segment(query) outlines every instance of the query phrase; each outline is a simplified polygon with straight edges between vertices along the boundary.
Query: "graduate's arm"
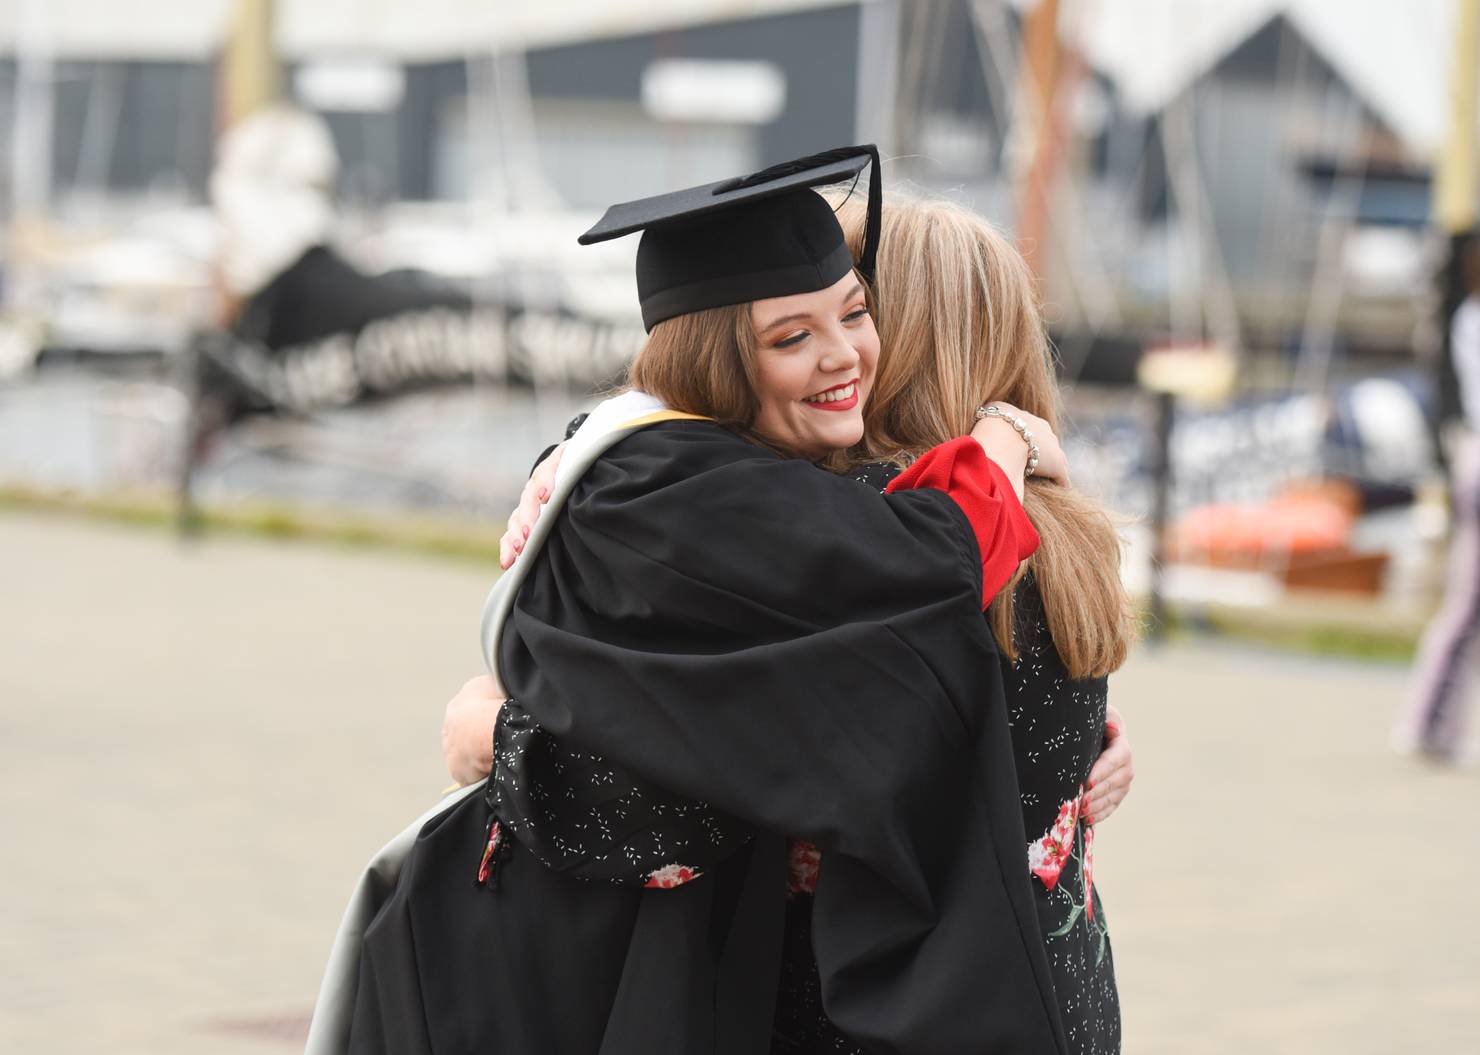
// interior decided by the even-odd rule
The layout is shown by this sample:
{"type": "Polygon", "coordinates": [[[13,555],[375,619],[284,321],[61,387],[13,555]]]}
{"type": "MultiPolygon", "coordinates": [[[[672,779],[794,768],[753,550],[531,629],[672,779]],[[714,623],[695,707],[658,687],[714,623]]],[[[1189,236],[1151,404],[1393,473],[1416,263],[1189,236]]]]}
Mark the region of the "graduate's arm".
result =
{"type": "MultiPolygon", "coordinates": [[[[733,645],[755,632],[744,613],[759,605],[768,621],[778,619],[796,628],[828,626],[881,613],[899,613],[969,587],[979,595],[981,571],[980,539],[992,534],[975,530],[957,495],[924,486],[887,495],[798,459],[783,459],[739,440],[719,427],[699,422],[655,426],[624,440],[593,466],[567,502],[560,538],[578,544],[583,559],[600,553],[614,584],[624,577],[627,554],[662,565],[693,584],[694,597],[715,593],[694,613],[730,632],[716,640],[733,645]]],[[[999,510],[1017,502],[999,474],[986,489],[999,510]]],[[[992,546],[1012,544],[1018,558],[1017,539],[1000,531],[992,546]]],[[[630,582],[639,597],[649,589],[647,580],[630,582]]]]}
{"type": "Polygon", "coordinates": [[[884,496],[854,481],[748,447],[711,425],[657,426],[622,442],[579,485],[509,621],[500,667],[512,689],[551,732],[616,760],[656,784],[707,802],[756,826],[837,847],[843,829],[872,842],[893,829],[883,816],[860,823],[859,810],[892,812],[946,752],[960,751],[994,692],[979,677],[996,669],[996,652],[981,616],[982,567],[977,538],[963,509],[941,490],[920,489],[884,496]]]}

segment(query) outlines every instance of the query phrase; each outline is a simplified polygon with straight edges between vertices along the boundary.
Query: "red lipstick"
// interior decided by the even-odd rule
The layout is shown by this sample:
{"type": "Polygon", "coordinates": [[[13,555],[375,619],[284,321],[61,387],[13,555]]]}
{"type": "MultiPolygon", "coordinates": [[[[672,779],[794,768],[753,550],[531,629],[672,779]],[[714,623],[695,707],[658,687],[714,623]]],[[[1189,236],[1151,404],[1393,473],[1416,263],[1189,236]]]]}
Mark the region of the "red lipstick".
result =
{"type": "Polygon", "coordinates": [[[859,381],[855,379],[835,385],[819,394],[831,393],[852,387],[854,392],[845,399],[821,402],[802,400],[803,404],[809,408],[824,411],[843,412],[856,408],[859,401],[859,396],[857,388],[859,381]]]}

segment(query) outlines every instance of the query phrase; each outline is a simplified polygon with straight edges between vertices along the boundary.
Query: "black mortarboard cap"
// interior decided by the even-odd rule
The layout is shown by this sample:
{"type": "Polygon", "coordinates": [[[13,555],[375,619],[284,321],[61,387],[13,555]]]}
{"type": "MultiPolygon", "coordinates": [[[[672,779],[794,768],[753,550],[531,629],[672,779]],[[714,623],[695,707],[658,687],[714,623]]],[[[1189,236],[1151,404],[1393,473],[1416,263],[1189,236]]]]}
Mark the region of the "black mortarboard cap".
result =
{"type": "Polygon", "coordinates": [[[578,239],[584,245],[643,231],[637,258],[637,280],[644,324],[647,330],[666,319],[699,310],[825,289],[846,275],[855,266],[872,282],[880,225],[882,189],[877,148],[873,144],[835,149],[776,165],[751,175],[610,206],[598,223],[578,239]],[[855,264],[830,205],[810,188],[855,180],[871,162],[868,219],[862,256],[855,264]]]}

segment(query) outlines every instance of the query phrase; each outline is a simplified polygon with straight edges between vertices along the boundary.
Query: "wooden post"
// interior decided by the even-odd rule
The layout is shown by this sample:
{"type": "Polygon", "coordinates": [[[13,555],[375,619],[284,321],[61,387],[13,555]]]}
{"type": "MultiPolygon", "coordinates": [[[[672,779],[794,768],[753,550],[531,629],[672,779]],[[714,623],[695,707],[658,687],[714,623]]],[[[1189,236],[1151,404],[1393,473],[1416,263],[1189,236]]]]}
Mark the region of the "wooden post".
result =
{"type": "MultiPolygon", "coordinates": [[[[1480,0],[1455,0],[1452,64],[1450,68],[1448,126],[1435,167],[1432,200],[1432,221],[1448,238],[1448,253],[1437,279],[1439,287],[1437,330],[1440,336],[1440,350],[1435,375],[1438,396],[1437,435],[1442,435],[1444,423],[1461,415],[1450,344],[1450,324],[1454,313],[1468,292],[1463,264],[1477,216],[1477,92],[1480,88],[1476,62],[1480,62],[1480,0]]],[[[1443,458],[1443,443],[1436,448],[1443,458]]]]}
{"type": "MultiPolygon", "coordinates": [[[[236,0],[235,10],[219,67],[216,122],[216,137],[278,97],[281,89],[281,73],[275,52],[274,29],[274,0],[236,0]]],[[[196,333],[177,367],[177,382],[186,398],[188,408],[176,484],[176,524],[178,536],[185,540],[199,533],[201,525],[193,488],[196,468],[212,433],[222,425],[217,408],[206,399],[203,384],[205,342],[219,338],[220,334],[196,333]]],[[[217,302],[217,324],[221,332],[226,332],[240,307],[237,296],[228,290],[218,268],[212,270],[217,302]]]]}
{"type": "Polygon", "coordinates": [[[1151,573],[1149,587],[1150,620],[1148,635],[1153,642],[1164,641],[1167,634],[1168,612],[1165,597],[1165,570],[1167,562],[1167,541],[1170,528],[1173,479],[1171,440],[1175,421],[1176,397],[1171,391],[1158,391],[1155,395],[1156,418],[1153,440],[1153,492],[1151,573]]]}
{"type": "Polygon", "coordinates": [[[1480,0],[1455,0],[1454,48],[1450,76],[1449,123],[1436,169],[1433,201],[1434,219],[1440,227],[1450,234],[1466,232],[1475,224],[1476,212],[1477,175],[1476,164],[1477,128],[1477,61],[1480,51],[1480,0]]]}
{"type": "Polygon", "coordinates": [[[1027,16],[1023,40],[1024,56],[1019,90],[1031,120],[1031,150],[1026,172],[1019,177],[1018,245],[1040,283],[1046,273],[1051,192],[1058,165],[1061,139],[1058,116],[1057,96],[1063,68],[1058,38],[1059,0],[1039,0],[1027,16]]]}
{"type": "Polygon", "coordinates": [[[221,65],[218,131],[223,131],[278,97],[280,89],[280,73],[274,49],[274,0],[236,0],[236,9],[221,65]]]}

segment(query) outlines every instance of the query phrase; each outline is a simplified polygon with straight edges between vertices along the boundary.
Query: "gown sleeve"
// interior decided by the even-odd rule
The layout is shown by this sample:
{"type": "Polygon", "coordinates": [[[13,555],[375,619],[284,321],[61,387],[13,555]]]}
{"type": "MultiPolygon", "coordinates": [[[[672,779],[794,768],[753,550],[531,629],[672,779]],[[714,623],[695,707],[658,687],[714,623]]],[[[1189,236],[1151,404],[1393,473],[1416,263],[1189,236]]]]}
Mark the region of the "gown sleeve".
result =
{"type": "MultiPolygon", "coordinates": [[[[490,775],[489,805],[505,831],[550,869],[580,880],[655,888],[675,887],[699,877],[748,843],[754,831],[702,801],[679,796],[549,734],[517,701],[510,699],[500,710],[494,733],[494,768],[490,775]]],[[[568,423],[563,438],[569,442],[589,415],[581,412],[568,423]]],[[[557,443],[545,448],[531,467],[531,474],[556,450],[557,443]]]]}
{"type": "Polygon", "coordinates": [[[497,665],[507,690],[550,733],[683,797],[700,800],[756,829],[812,841],[824,853],[814,908],[814,937],[826,1011],[837,1025],[864,1045],[901,1055],[1065,1049],[1023,854],[1023,830],[997,652],[981,614],[984,567],[978,534],[962,506],[946,491],[922,486],[885,495],[801,461],[781,459],[712,424],[685,422],[650,427],[621,441],[591,467],[563,509],[505,624],[497,665]]]}
{"type": "MultiPolygon", "coordinates": [[[[500,710],[495,736],[495,764],[491,804],[506,833],[530,850],[545,866],[579,879],[652,887],[675,886],[697,878],[748,842],[752,829],[704,802],[675,795],[590,752],[582,751],[549,734],[516,700],[500,710]]],[[[1037,537],[1002,470],[985,456],[979,444],[968,437],[929,451],[887,488],[890,492],[928,487],[945,492],[964,510],[982,554],[984,607],[1037,545],[1037,537]]],[[[579,425],[584,414],[567,428],[567,439],[579,425]]]]}

